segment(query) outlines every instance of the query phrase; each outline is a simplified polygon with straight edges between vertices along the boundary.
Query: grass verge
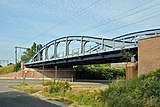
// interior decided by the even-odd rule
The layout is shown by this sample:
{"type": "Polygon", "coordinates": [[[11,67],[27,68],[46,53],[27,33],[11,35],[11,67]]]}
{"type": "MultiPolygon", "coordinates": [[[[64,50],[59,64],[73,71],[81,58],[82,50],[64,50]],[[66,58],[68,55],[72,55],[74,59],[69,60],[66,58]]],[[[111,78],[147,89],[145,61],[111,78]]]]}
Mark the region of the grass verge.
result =
{"type": "Polygon", "coordinates": [[[0,74],[4,74],[9,73],[14,71],[14,65],[10,65],[5,67],[0,67],[0,74]]]}
{"type": "Polygon", "coordinates": [[[107,86],[90,87],[82,86],[74,86],[76,85],[71,86],[68,83],[64,82],[60,82],[50,81],[43,84],[37,85],[31,85],[23,84],[11,86],[14,88],[31,93],[38,93],[47,99],[56,100],[67,102],[73,106],[81,105],[85,106],[100,107],[109,107],[107,106],[114,107],[159,107],[160,103],[160,70],[155,70],[157,71],[152,72],[147,75],[142,75],[139,77],[134,79],[122,81],[116,81],[112,83],[109,87],[107,86]]]}
{"type": "MultiPolygon", "coordinates": [[[[51,91],[51,84],[53,82],[48,83],[35,85],[21,84],[16,85],[12,85],[9,87],[13,88],[30,93],[31,94],[36,96],[45,98],[51,100],[55,100],[65,102],[69,104],[67,105],[79,107],[80,106],[85,107],[83,106],[101,107],[103,106],[102,102],[98,100],[98,93],[102,90],[107,89],[105,88],[109,86],[94,86],[96,87],[90,86],[85,86],[73,85],[68,88],[67,89],[65,92],[63,91],[62,90],[66,89],[64,88],[57,89],[58,85],[56,86],[54,85],[52,88],[53,89],[57,91],[51,91]],[[56,90],[60,90],[58,91],[56,90]]],[[[55,84],[60,84],[59,83],[55,82],[57,83],[55,84]]],[[[61,85],[62,82],[60,82],[61,85]]]]}
{"type": "Polygon", "coordinates": [[[8,66],[2,67],[0,67],[0,75],[3,74],[5,74],[17,71],[20,69],[20,63],[16,63],[18,64],[13,64],[8,66]]]}
{"type": "Polygon", "coordinates": [[[160,107],[160,70],[159,70],[151,72],[147,75],[141,75],[140,77],[133,79],[125,81],[117,81],[111,84],[108,89],[106,89],[100,92],[100,99],[105,103],[109,104],[109,106],[114,107],[160,107]]]}

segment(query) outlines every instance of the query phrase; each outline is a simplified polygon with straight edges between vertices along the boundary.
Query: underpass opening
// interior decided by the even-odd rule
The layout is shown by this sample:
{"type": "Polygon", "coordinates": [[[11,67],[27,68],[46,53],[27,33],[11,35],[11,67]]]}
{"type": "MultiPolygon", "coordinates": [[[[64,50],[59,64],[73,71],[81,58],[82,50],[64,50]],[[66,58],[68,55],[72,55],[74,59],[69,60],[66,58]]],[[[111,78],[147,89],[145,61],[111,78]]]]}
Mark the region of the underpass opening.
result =
{"type": "Polygon", "coordinates": [[[126,75],[126,71],[124,66],[118,67],[116,68],[111,66],[111,64],[93,64],[89,65],[82,65],[74,66],[75,72],[75,81],[100,81],[98,80],[102,81],[102,80],[106,81],[110,81],[118,79],[125,79],[126,75]]]}

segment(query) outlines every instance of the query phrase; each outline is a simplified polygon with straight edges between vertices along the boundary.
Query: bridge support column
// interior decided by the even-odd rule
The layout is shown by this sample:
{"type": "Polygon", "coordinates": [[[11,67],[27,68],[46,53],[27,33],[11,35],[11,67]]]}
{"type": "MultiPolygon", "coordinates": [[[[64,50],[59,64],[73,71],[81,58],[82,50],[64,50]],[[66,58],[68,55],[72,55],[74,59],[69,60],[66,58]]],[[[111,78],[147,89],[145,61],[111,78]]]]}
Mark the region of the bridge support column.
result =
{"type": "Polygon", "coordinates": [[[127,80],[130,79],[137,77],[138,73],[138,63],[136,62],[129,62],[128,64],[127,62],[126,69],[126,78],[127,80]]]}
{"type": "Polygon", "coordinates": [[[49,69],[47,70],[53,73],[52,78],[53,79],[59,79],[66,80],[67,79],[72,80],[75,76],[75,69],[74,71],[73,67],[61,67],[55,66],[53,71],[53,69],[49,69]]]}
{"type": "Polygon", "coordinates": [[[55,66],[55,78],[57,78],[57,66],[55,66]]]}

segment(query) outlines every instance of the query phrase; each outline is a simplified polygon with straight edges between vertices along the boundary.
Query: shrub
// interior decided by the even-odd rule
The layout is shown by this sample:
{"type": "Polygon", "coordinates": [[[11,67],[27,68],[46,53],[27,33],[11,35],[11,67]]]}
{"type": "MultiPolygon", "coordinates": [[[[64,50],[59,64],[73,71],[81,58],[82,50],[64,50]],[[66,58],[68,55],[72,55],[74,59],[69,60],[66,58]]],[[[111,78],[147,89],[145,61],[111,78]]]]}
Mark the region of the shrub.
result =
{"type": "Polygon", "coordinates": [[[17,63],[17,64],[14,65],[14,64],[8,66],[2,67],[0,69],[0,74],[4,74],[9,73],[16,71],[18,71],[19,70],[21,65],[19,64],[21,63],[17,63]]]}
{"type": "Polygon", "coordinates": [[[51,82],[53,81],[50,81],[46,82],[42,85],[47,86],[49,86],[48,90],[50,94],[51,93],[56,93],[61,92],[65,93],[67,90],[71,90],[71,85],[67,82],[55,81],[51,82]]]}
{"type": "Polygon", "coordinates": [[[160,81],[159,83],[160,77],[160,70],[158,70],[146,75],[142,75],[138,78],[126,81],[117,81],[111,84],[108,89],[105,90],[100,92],[99,99],[101,101],[105,104],[109,104],[109,106],[114,107],[141,107],[145,106],[150,107],[158,107],[160,104],[160,81]]]}
{"type": "Polygon", "coordinates": [[[77,66],[75,67],[76,73],[76,78],[79,79],[94,79],[109,80],[114,79],[121,78],[125,77],[125,68],[116,68],[109,66],[111,65],[103,64],[97,64],[93,65],[79,66],[77,66]]]}
{"type": "Polygon", "coordinates": [[[21,63],[18,63],[14,65],[14,71],[16,71],[20,70],[21,66],[21,63]]]}
{"type": "Polygon", "coordinates": [[[47,81],[42,83],[43,86],[47,86],[52,84],[52,81],[47,81]]]}

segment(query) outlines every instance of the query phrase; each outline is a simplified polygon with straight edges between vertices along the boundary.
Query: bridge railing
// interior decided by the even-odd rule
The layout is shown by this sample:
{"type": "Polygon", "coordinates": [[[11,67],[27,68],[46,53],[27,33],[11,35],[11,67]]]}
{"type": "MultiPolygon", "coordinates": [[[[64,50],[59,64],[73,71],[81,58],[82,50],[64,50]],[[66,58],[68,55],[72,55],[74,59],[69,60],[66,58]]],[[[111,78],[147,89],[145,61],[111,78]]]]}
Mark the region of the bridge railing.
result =
{"type": "Polygon", "coordinates": [[[114,38],[111,39],[114,40],[119,40],[130,41],[134,41],[132,40],[138,41],[139,38],[146,37],[154,35],[160,34],[160,29],[151,29],[149,30],[145,30],[136,32],[130,33],[124,35],[118,36],[114,38]]]}
{"type": "Polygon", "coordinates": [[[57,53],[56,57],[46,59],[42,58],[42,59],[38,61],[33,61],[29,63],[39,62],[48,61],[60,59],[75,57],[79,56],[88,55],[95,54],[99,53],[112,51],[117,50],[121,50],[125,48],[127,48],[135,45],[132,43],[125,42],[121,41],[111,41],[109,42],[104,43],[104,47],[102,50],[102,46],[98,44],[96,45],[92,45],[86,46],[84,51],[85,52],[81,53],[81,48],[78,48],[72,49],[68,51],[68,55],[66,57],[66,51],[62,51],[57,53]]]}
{"type": "MultiPolygon", "coordinates": [[[[57,57],[55,58],[51,58],[46,60],[54,60],[66,58],[81,56],[86,55],[94,54],[104,52],[117,50],[121,50],[121,49],[129,46],[133,46],[133,43],[124,43],[121,41],[117,41],[119,42],[115,41],[113,41],[115,42],[111,41],[106,43],[103,45],[107,45],[108,46],[105,46],[103,50],[101,47],[101,45],[90,45],[85,47],[85,49],[84,53],[81,53],[81,48],[78,48],[72,49],[68,51],[68,55],[66,57],[66,51],[64,51],[58,52],[57,57]],[[111,47],[106,47],[109,46],[111,47]]],[[[43,61],[45,61],[44,59],[43,61]]]]}
{"type": "Polygon", "coordinates": [[[99,52],[99,46],[95,48],[93,48],[97,45],[89,45],[91,46],[86,46],[85,49],[84,53],[81,53],[81,48],[77,48],[69,50],[68,52],[68,56],[66,56],[66,51],[64,51],[58,52],[57,58],[52,58],[55,59],[60,58],[71,57],[78,56],[86,54],[91,54],[99,52]]]}

